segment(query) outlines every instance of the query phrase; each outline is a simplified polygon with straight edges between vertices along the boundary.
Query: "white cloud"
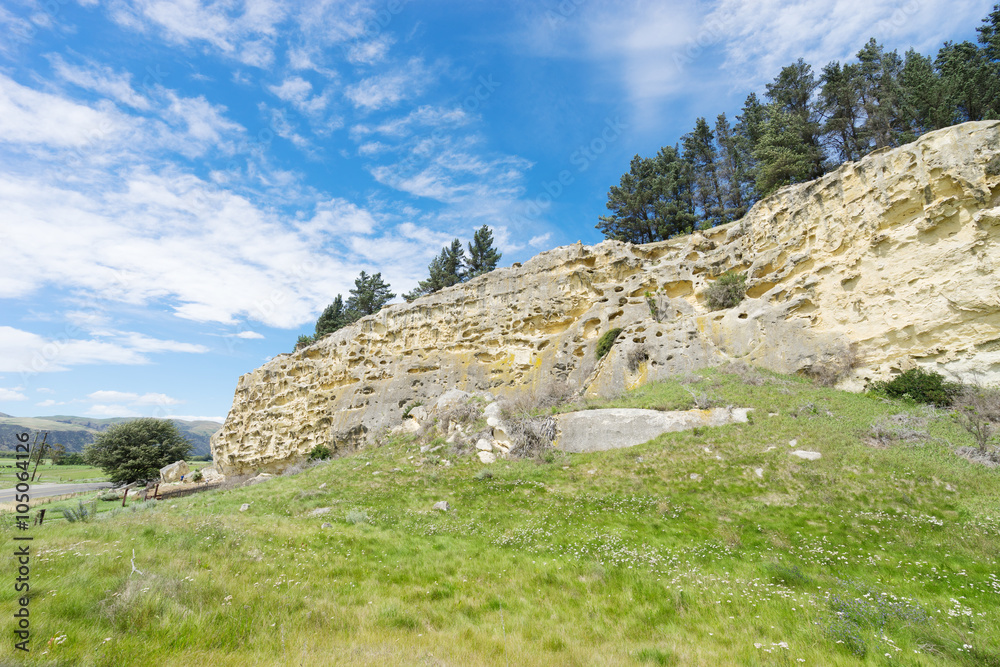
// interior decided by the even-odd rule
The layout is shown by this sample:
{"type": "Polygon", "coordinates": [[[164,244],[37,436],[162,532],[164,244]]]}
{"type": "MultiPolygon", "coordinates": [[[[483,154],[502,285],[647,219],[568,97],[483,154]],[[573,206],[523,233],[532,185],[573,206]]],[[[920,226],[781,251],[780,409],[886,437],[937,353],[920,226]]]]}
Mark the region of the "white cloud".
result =
{"type": "Polygon", "coordinates": [[[226,417],[214,416],[203,416],[181,415],[166,415],[163,419],[171,419],[185,421],[209,421],[221,423],[224,423],[226,417]]]}
{"type": "Polygon", "coordinates": [[[989,10],[992,0],[957,3],[935,0],[903,3],[891,0],[722,0],[706,21],[706,25],[718,26],[714,30],[725,49],[727,67],[737,76],[750,77],[754,83],[769,81],[785,66],[802,57],[818,72],[828,61],[851,59],[871,36],[890,47],[905,50],[911,46],[922,52],[933,52],[940,44],[940,35],[957,33],[963,26],[975,25],[989,10]]]}
{"type": "Polygon", "coordinates": [[[544,246],[548,242],[551,237],[551,233],[547,233],[533,237],[528,241],[528,245],[534,248],[539,248],[544,246]]]}
{"type": "Polygon", "coordinates": [[[112,6],[112,18],[122,26],[145,32],[153,32],[175,43],[206,43],[221,52],[252,66],[265,67],[273,61],[273,49],[278,26],[287,16],[284,4],[271,0],[248,0],[239,3],[227,2],[204,3],[199,0],[135,0],[128,4],[120,2],[112,6]]]}
{"type": "Polygon", "coordinates": [[[34,333],[7,326],[0,326],[0,372],[13,372],[30,373],[64,371],[75,365],[98,364],[116,364],[133,365],[151,363],[145,353],[179,348],[189,352],[207,352],[208,348],[170,341],[157,341],[158,345],[142,336],[101,339],[76,339],[68,337],[47,338],[34,333]]]}
{"type": "Polygon", "coordinates": [[[431,82],[433,75],[420,58],[411,58],[405,66],[386,73],[367,78],[345,89],[345,96],[357,106],[369,110],[375,110],[393,107],[402,101],[420,95],[431,82]]]}
{"type": "Polygon", "coordinates": [[[110,143],[130,127],[125,117],[112,108],[94,108],[65,99],[59,96],[37,91],[21,85],[0,73],[0,143],[19,145],[39,144],[57,148],[79,148],[110,143]]]}
{"type": "Polygon", "coordinates": [[[95,404],[84,412],[84,416],[101,417],[101,418],[110,417],[142,417],[140,413],[126,406],[113,404],[109,405],[101,404],[95,404]]]}
{"type": "Polygon", "coordinates": [[[36,403],[36,407],[49,407],[59,405],[64,405],[64,402],[56,401],[52,399],[48,399],[43,401],[36,403]]]}
{"type": "Polygon", "coordinates": [[[137,93],[131,86],[131,74],[124,72],[116,72],[111,68],[89,61],[85,67],[68,64],[60,54],[51,54],[47,56],[51,65],[59,77],[79,87],[100,93],[111,99],[131,107],[142,110],[149,110],[152,106],[147,98],[137,93]]]}
{"type": "Polygon", "coordinates": [[[364,64],[371,65],[383,61],[395,40],[390,34],[384,34],[370,40],[357,42],[350,47],[347,52],[347,59],[354,64],[364,64]]]}
{"type": "MultiPolygon", "coordinates": [[[[182,173],[135,170],[122,181],[81,182],[80,193],[53,179],[26,179],[0,169],[0,227],[9,233],[4,243],[11,260],[0,263],[0,297],[24,297],[49,284],[80,291],[99,305],[103,301],[134,304],[159,303],[186,319],[231,323],[243,317],[277,327],[294,327],[312,319],[334,293],[344,292],[359,268],[355,259],[343,258],[343,235],[371,232],[376,223],[369,212],[342,199],[319,200],[310,222],[291,223],[271,208],[260,208],[246,198],[182,173]],[[335,238],[323,238],[321,230],[335,231],[335,238]]],[[[145,353],[166,351],[193,352],[201,348],[189,344],[146,339],[118,332],[120,344],[103,352],[122,363],[141,363],[145,353]]]]}
{"type": "Polygon", "coordinates": [[[175,405],[184,402],[177,399],[161,393],[148,393],[140,395],[132,392],[123,392],[111,390],[101,390],[92,393],[87,396],[88,399],[98,402],[106,402],[133,405],[175,405]]]}
{"type": "Polygon", "coordinates": [[[14,401],[27,400],[27,396],[20,391],[21,388],[16,388],[10,389],[4,388],[0,388],[0,401],[14,401]]]}
{"type": "Polygon", "coordinates": [[[264,335],[257,332],[251,331],[242,331],[237,333],[226,335],[229,337],[233,337],[243,339],[265,339],[264,335]]]}

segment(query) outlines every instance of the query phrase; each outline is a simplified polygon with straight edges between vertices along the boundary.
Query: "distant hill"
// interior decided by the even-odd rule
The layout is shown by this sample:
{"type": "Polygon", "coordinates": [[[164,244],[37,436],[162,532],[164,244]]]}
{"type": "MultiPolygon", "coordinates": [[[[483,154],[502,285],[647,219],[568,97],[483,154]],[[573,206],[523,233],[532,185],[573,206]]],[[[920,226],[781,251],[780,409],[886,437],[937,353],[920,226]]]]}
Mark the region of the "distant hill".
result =
{"type": "MultiPolygon", "coordinates": [[[[35,431],[45,431],[49,433],[48,442],[63,444],[68,452],[78,452],[93,441],[95,435],[113,424],[128,421],[133,418],[116,418],[100,419],[63,415],[35,417],[15,417],[0,413],[0,451],[10,451],[14,449],[14,435],[28,430],[33,435],[35,431]]],[[[193,455],[210,455],[210,437],[222,427],[220,423],[212,421],[187,421],[174,419],[173,422],[184,437],[193,444],[193,455]]]]}

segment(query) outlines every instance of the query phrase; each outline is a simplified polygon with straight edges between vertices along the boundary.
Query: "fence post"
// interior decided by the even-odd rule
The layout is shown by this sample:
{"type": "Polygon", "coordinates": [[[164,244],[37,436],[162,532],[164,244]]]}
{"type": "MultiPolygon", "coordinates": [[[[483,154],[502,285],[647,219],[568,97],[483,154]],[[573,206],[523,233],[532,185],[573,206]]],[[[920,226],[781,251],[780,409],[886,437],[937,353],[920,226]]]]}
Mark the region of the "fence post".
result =
{"type": "Polygon", "coordinates": [[[46,511],[44,508],[39,510],[37,516],[36,520],[36,524],[40,526],[43,524],[44,516],[46,511]]]}
{"type": "Polygon", "coordinates": [[[158,491],[159,483],[157,483],[154,489],[154,492],[153,496],[154,500],[159,500],[158,491]]]}
{"type": "Polygon", "coordinates": [[[126,501],[130,488],[128,487],[125,488],[125,493],[123,494],[122,507],[125,507],[126,501]]]}

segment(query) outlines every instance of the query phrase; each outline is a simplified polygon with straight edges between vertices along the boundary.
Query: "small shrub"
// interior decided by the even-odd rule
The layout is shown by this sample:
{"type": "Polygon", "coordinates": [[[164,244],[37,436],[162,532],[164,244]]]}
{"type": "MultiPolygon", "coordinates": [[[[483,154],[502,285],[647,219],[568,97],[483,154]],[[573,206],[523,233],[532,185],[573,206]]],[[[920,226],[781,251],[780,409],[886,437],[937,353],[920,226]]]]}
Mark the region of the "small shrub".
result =
{"type": "Polygon", "coordinates": [[[644,295],[652,317],[657,324],[667,317],[667,308],[668,298],[662,294],[656,294],[646,291],[644,295]]]}
{"type": "Polygon", "coordinates": [[[111,492],[103,492],[98,498],[98,500],[107,502],[114,501],[118,501],[122,499],[115,493],[111,492]]]}
{"type": "Polygon", "coordinates": [[[423,405],[423,401],[417,401],[408,405],[407,405],[402,414],[402,419],[406,419],[410,417],[410,412],[415,408],[423,405]]]}
{"type": "Polygon", "coordinates": [[[857,344],[853,342],[849,344],[844,344],[834,351],[822,362],[807,369],[806,374],[821,386],[832,387],[845,378],[858,364],[860,360],[857,344]]]}
{"type": "Polygon", "coordinates": [[[331,449],[324,445],[318,445],[313,448],[308,457],[309,460],[319,460],[328,459],[332,457],[331,449]]]}
{"type": "Polygon", "coordinates": [[[203,474],[200,470],[196,470],[192,475],[192,481],[196,482],[200,482],[203,478],[203,474]]]}
{"type": "Polygon", "coordinates": [[[933,371],[927,371],[920,367],[916,367],[905,372],[890,381],[877,381],[869,384],[868,390],[888,397],[907,400],[944,407],[950,405],[955,397],[961,390],[961,384],[946,382],[942,375],[933,371]]]}
{"type": "Polygon", "coordinates": [[[872,425],[866,439],[870,445],[881,448],[886,448],[898,442],[916,443],[931,438],[927,429],[928,417],[921,415],[916,415],[909,413],[901,413],[877,419],[872,425]]]}
{"type": "Polygon", "coordinates": [[[493,475],[491,471],[485,469],[480,471],[476,474],[474,478],[479,481],[485,481],[493,478],[493,475]]]}
{"type": "Polygon", "coordinates": [[[90,520],[96,513],[96,501],[92,503],[89,508],[80,500],[77,508],[67,507],[59,508],[68,523],[74,523],[78,521],[85,522],[90,520]]]}
{"type": "Polygon", "coordinates": [[[720,310],[734,307],[744,300],[746,289],[746,279],[745,275],[731,272],[727,272],[720,277],[706,289],[706,301],[710,310],[720,310]]]}
{"type": "Polygon", "coordinates": [[[598,359],[602,359],[610,350],[623,330],[622,328],[613,328],[608,331],[598,340],[595,352],[598,359]]]}
{"type": "Polygon", "coordinates": [[[639,369],[641,365],[649,359],[648,349],[644,345],[640,345],[631,349],[628,353],[626,359],[628,370],[631,372],[635,372],[639,369]]]}
{"type": "Polygon", "coordinates": [[[345,518],[346,522],[353,525],[370,523],[370,519],[365,511],[356,509],[348,511],[345,518]]]}
{"type": "Polygon", "coordinates": [[[960,425],[973,436],[980,453],[986,453],[989,445],[1000,430],[1000,389],[984,387],[978,384],[963,386],[954,399],[955,412],[954,416],[960,425]]]}
{"type": "Polygon", "coordinates": [[[534,458],[544,461],[543,456],[550,447],[556,435],[556,429],[555,420],[551,417],[518,417],[505,415],[503,429],[513,443],[508,455],[512,458],[534,458]]]}
{"type": "Polygon", "coordinates": [[[814,579],[803,573],[797,565],[789,566],[778,563],[772,563],[767,566],[767,571],[770,576],[772,583],[784,585],[788,587],[799,587],[808,586],[814,583],[814,579]]]}

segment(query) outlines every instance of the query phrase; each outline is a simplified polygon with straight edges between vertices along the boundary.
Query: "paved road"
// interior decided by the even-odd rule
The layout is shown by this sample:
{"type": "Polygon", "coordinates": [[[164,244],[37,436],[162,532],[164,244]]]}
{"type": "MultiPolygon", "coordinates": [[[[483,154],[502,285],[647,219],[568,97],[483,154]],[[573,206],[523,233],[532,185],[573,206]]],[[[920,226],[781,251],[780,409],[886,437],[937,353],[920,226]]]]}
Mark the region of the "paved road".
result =
{"type": "MultiPolygon", "coordinates": [[[[113,485],[109,482],[103,482],[101,483],[92,483],[76,484],[72,483],[62,484],[42,483],[44,484],[31,484],[30,489],[30,496],[32,500],[40,498],[107,488],[113,485]]],[[[6,503],[13,502],[15,497],[16,489],[4,489],[0,491],[0,503],[6,503]]]]}

